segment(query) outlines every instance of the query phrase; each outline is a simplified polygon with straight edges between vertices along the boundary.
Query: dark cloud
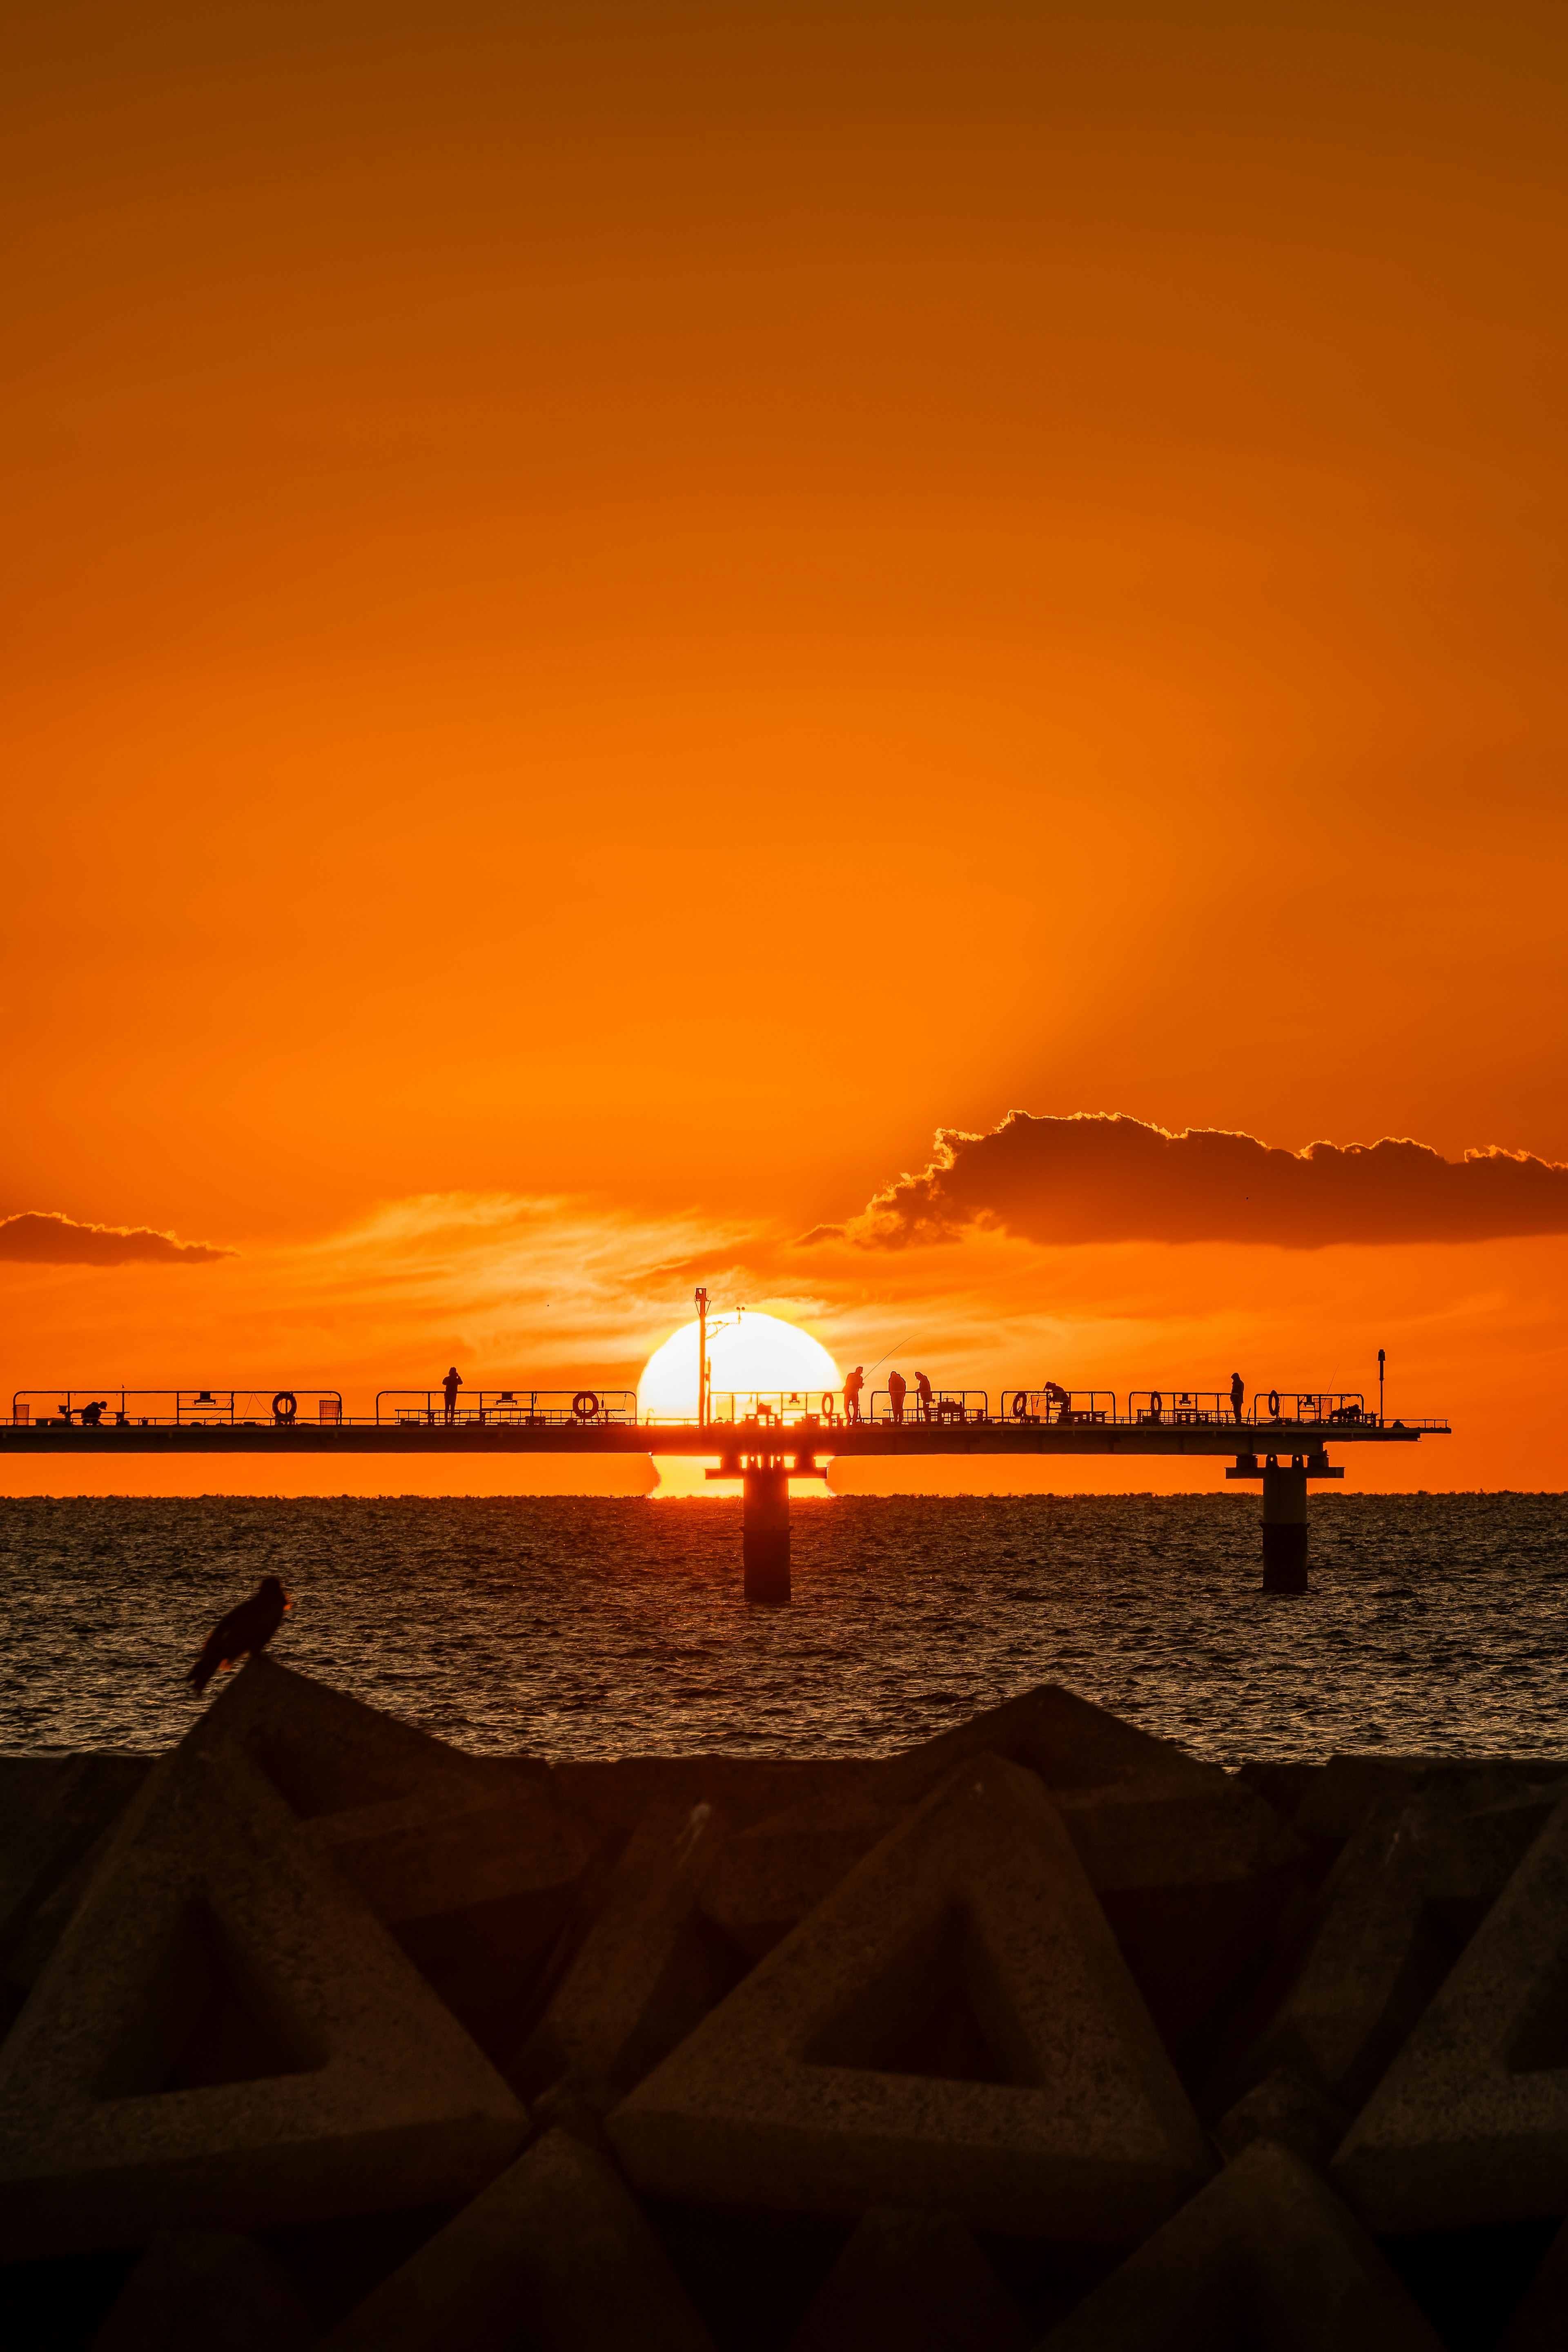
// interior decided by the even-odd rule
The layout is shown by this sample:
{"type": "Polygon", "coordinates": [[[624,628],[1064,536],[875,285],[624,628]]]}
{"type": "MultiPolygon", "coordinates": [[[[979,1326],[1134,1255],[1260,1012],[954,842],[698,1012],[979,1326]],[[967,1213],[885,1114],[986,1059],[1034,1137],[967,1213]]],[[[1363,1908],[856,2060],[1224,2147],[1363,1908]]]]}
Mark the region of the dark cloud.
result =
{"type": "Polygon", "coordinates": [[[1315,1143],[1300,1154],[1265,1145],[1246,1134],[1204,1129],[1175,1133],[1122,1116],[1033,1117],[1016,1111],[987,1135],[939,1130],[936,1157],[921,1174],[904,1176],[873,1201],[852,1232],[864,1245],[889,1247],[951,1239],[978,1221],[1040,1243],[1230,1241],[1312,1249],[1332,1244],[1448,1243],[1568,1233],[1568,1167],[1495,1149],[1468,1152],[1457,1162],[1414,1140],[1385,1139],[1371,1146],[1315,1143]]]}
{"type": "Polygon", "coordinates": [[[169,1235],[145,1228],[123,1229],[76,1223],[60,1213],[26,1212],[0,1221],[0,1261],[38,1265],[82,1265],[99,1266],[203,1263],[235,1256],[234,1250],[177,1241],[169,1235]]]}

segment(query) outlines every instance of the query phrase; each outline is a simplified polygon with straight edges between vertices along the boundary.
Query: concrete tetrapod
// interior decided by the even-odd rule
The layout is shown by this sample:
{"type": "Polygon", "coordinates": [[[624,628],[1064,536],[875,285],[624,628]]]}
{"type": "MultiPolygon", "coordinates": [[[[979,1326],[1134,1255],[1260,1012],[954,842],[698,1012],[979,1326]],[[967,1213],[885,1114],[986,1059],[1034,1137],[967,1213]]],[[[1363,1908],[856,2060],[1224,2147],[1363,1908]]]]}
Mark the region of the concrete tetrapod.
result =
{"type": "Polygon", "coordinates": [[[206,2352],[220,2344],[224,2352],[308,2352],[320,2333],[281,2272],[254,2239],[232,2233],[164,2232],[154,2238],[92,2342],[91,2352],[206,2352]]]}
{"type": "Polygon", "coordinates": [[[790,2352],[1026,2352],[1030,2332],[966,2224],[952,2213],[916,2213],[879,2206],[863,2216],[790,2342],[790,2352]]]}
{"type": "Polygon", "coordinates": [[[482,1788],[468,1795],[447,1789],[342,1811],[305,1824],[304,1833],[319,1853],[353,1885],[475,2040],[493,2057],[505,2045],[568,1916],[593,1856],[592,1843],[547,1786],[523,1782],[511,1789],[482,1788]]]}
{"type": "Polygon", "coordinates": [[[1496,2352],[1561,2352],[1568,2340],[1568,2225],[1566,2221],[1556,2232],[1541,2264],[1496,2344],[1496,2352]]]}
{"type": "Polygon", "coordinates": [[[1124,1722],[1071,1692],[1049,1684],[1032,1690],[878,1768],[877,1793],[884,1800],[901,1790],[914,1794],[961,1756],[988,1748],[1034,1770],[1049,1789],[1156,2024],[1171,2048],[1184,2053],[1222,2017],[1235,1989],[1264,1955],[1281,1909],[1308,1861],[1305,1847],[1264,1799],[1236,1777],[1124,1722]]]}
{"type": "Polygon", "coordinates": [[[247,1759],[274,1780],[305,1823],[305,1833],[338,1873],[354,1885],[473,2037],[492,2056],[505,2042],[570,1911],[598,1843],[563,1800],[547,1768],[531,1759],[477,1759],[262,1656],[249,1663],[210,1711],[204,1732],[216,1752],[247,1759]]]}
{"type": "Polygon", "coordinates": [[[607,2119],[609,2134],[637,2187],[681,2198],[855,2214],[876,2203],[952,2208],[974,2228],[1114,2245],[1139,2240],[1208,2176],[1214,2161],[1049,1799],[1033,1775],[992,1756],[963,1763],[847,1876],[607,2119]]]}
{"type": "Polygon", "coordinates": [[[908,1813],[910,1803],[877,1802],[854,1783],[845,1793],[783,1809],[728,1838],[705,1879],[701,1897],[704,1913],[752,1960],[759,1959],[837,1885],[847,1874],[908,1813]]]}
{"type": "Polygon", "coordinates": [[[490,2177],[525,2135],[523,2109],[354,1893],[316,1855],[279,1792],[249,1762],[216,1752],[207,1718],[152,1773],[0,2053],[0,2259],[135,2243],[161,2228],[251,2229],[468,2194],[490,2177]]]}
{"type": "Polygon", "coordinates": [[[1349,2132],[1332,2163],[1332,2178],[1372,2229],[1410,2231],[1544,2218],[1568,2211],[1568,1800],[1560,1803],[1349,2132]]]}
{"type": "Polygon", "coordinates": [[[1309,2164],[1277,2144],[1259,2139],[1102,2283],[1046,2339],[1040,2352],[1242,2352],[1255,2347],[1272,2352],[1439,2352],[1439,2339],[1403,2289],[1372,2241],[1309,2164]]]}
{"type": "Polygon", "coordinates": [[[704,1887],[708,1914],[753,1958],[761,1957],[886,1833],[899,1815],[968,1755],[990,1751],[1030,1769],[1048,1787],[1141,1990],[1167,2042],[1184,2050],[1222,2013],[1233,1988],[1263,1955],[1284,1902],[1303,1873],[1307,1849],[1255,1790],[1056,1685],[1044,1685],[975,1717],[972,1722],[783,1808],[730,1841],[704,1887]]]}
{"type": "MultiPolygon", "coordinates": [[[[9,1965],[38,1909],[65,1886],[107,1829],[110,1830],[152,1768],[152,1759],[103,1752],[60,1758],[0,1758],[0,1961],[9,1965]]],[[[23,1986],[31,1983],[33,1971],[26,1968],[13,1980],[23,1986]]]]}
{"type": "Polygon", "coordinates": [[[416,1797],[451,1810],[490,1801],[527,1781],[547,1782],[548,1767],[531,1759],[484,1759],[474,1758],[263,1654],[248,1661],[203,1717],[203,1737],[214,1753],[246,1756],[261,1767],[303,1821],[416,1797]]]}
{"type": "Polygon", "coordinates": [[[1195,1866],[1215,1881],[1255,1874],[1297,1859],[1301,1848],[1271,1806],[1248,1785],[1058,1685],[1047,1684],[983,1713],[958,1727],[871,1767],[866,1791],[880,1803],[909,1802],[942,1779],[965,1757],[990,1751],[1030,1769],[1051,1791],[1093,1883],[1102,1890],[1126,1885],[1142,1887],[1189,1880],[1195,1866]]]}
{"type": "Polygon", "coordinates": [[[637,2204],[607,2159],[563,2131],[549,2132],[376,2289],[325,2338],[321,2352],[510,2352],[522,2343],[540,2352],[712,2352],[711,2342],[637,2204]]]}
{"type": "Polygon", "coordinates": [[[552,1780],[577,1814],[601,1833],[625,1841],[655,1808],[690,1810],[701,1802],[712,1805],[734,1823],[747,1823],[788,1805],[834,1801],[852,1787],[868,1781],[881,1768],[878,1763],[852,1758],[816,1759],[740,1758],[722,1754],[627,1756],[610,1759],[563,1759],[552,1768],[552,1780]]]}
{"type": "Polygon", "coordinates": [[[547,2086],[569,2077],[593,2109],[605,2112],[689,2032],[744,1972],[739,1957],[710,1927],[698,1907],[701,1885],[724,1837],[724,1818],[707,1803],[689,1808],[656,1805],[612,1871],[589,1931],[523,2047],[510,2056],[502,2069],[521,2095],[531,2099],[547,2086]]]}
{"type": "Polygon", "coordinates": [[[1477,1808],[1470,1801],[1485,1775],[1439,1780],[1407,1801],[1396,1793],[1373,1806],[1348,1843],[1316,1899],[1314,1931],[1296,1976],[1247,2056],[1244,2072],[1255,2081],[1281,2065],[1290,2066],[1353,2111],[1363,2104],[1415,2024],[1475,1927],[1509,1879],[1552,1810],[1555,1795],[1539,1791],[1477,1808]]]}

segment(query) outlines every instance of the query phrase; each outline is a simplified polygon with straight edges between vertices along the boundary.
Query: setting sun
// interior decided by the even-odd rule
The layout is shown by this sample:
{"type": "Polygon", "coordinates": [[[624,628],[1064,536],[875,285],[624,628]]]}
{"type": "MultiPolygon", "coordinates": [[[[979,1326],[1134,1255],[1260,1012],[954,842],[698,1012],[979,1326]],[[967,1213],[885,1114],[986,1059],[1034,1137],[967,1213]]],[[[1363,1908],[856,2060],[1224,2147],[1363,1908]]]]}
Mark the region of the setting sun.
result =
{"type": "MultiPolygon", "coordinates": [[[[716,1417],[730,1417],[730,1396],[782,1393],[797,1398],[801,1410],[821,1412],[824,1393],[838,1391],[841,1378],[829,1352],[803,1329],[772,1315],[748,1308],[710,1316],[708,1329],[711,1396],[716,1417]]],[[[697,1417],[699,1323],[693,1318],[655,1351],[645,1367],[637,1390],[640,1412],[672,1418],[697,1417]]]]}

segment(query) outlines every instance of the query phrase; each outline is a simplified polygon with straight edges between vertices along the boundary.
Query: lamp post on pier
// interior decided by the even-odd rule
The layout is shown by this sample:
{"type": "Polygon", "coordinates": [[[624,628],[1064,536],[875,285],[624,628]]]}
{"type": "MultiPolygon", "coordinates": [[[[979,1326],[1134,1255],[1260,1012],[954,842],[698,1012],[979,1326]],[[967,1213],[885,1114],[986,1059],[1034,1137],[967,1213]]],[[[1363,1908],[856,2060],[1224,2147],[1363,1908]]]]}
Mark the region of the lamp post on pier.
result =
{"type": "Polygon", "coordinates": [[[706,1427],[710,1416],[709,1380],[707,1345],[707,1321],[709,1304],[709,1292],[705,1286],[698,1286],[695,1292],[699,1326],[699,1370],[698,1420],[699,1427],[706,1427]]]}

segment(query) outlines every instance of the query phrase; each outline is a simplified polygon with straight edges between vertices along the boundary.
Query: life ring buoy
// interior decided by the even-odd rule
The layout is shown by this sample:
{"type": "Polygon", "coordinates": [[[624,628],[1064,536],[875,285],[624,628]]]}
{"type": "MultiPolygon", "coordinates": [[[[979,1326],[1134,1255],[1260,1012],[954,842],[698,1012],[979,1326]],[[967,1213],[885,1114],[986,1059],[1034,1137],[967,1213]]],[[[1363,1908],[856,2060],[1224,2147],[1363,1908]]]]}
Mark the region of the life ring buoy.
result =
{"type": "Polygon", "coordinates": [[[1151,1414],[1152,1419],[1159,1420],[1163,1412],[1163,1392],[1155,1391],[1151,1393],[1151,1414]]]}
{"type": "Polygon", "coordinates": [[[280,1391],[276,1393],[272,1401],[272,1412],[275,1422],[287,1425],[294,1421],[298,1411],[298,1399],[293,1391],[280,1391]]]}
{"type": "Polygon", "coordinates": [[[1268,1402],[1270,1418],[1276,1422],[1280,1418],[1280,1400],[1279,1391],[1272,1390],[1268,1393],[1268,1402]]]}
{"type": "Polygon", "coordinates": [[[1027,1407],[1027,1392],[1018,1391],[1015,1393],[1011,1409],[1013,1417],[1021,1420],[1026,1417],[1027,1407]]]}
{"type": "Polygon", "coordinates": [[[830,1421],[834,1416],[837,1402],[837,1391],[823,1391],[821,1409],[823,1416],[830,1421]]]}
{"type": "Polygon", "coordinates": [[[595,1391],[582,1391],[575,1393],[573,1399],[572,1409],[574,1417],[581,1421],[585,1421],[595,1418],[600,1410],[600,1402],[595,1391]]]}

